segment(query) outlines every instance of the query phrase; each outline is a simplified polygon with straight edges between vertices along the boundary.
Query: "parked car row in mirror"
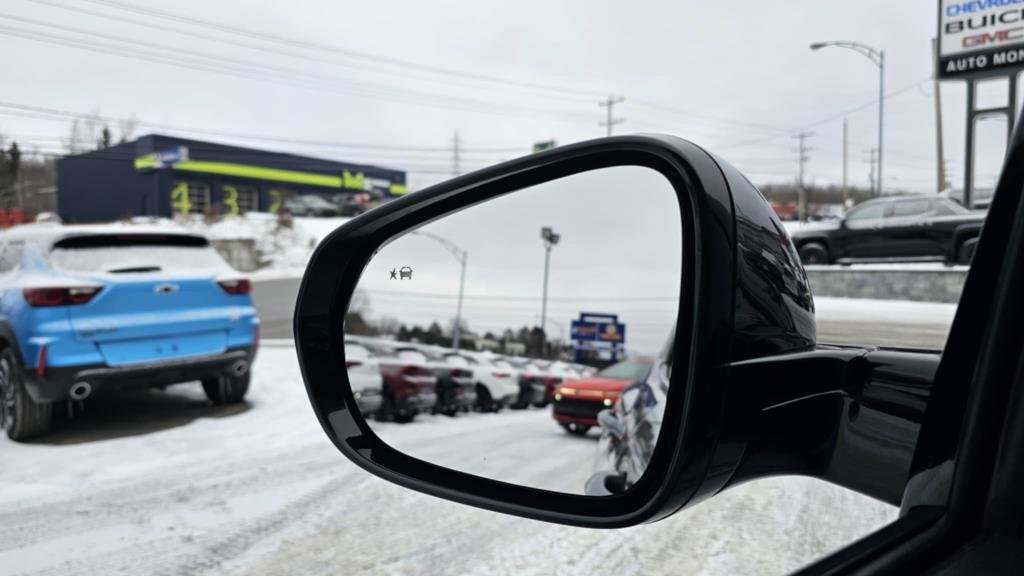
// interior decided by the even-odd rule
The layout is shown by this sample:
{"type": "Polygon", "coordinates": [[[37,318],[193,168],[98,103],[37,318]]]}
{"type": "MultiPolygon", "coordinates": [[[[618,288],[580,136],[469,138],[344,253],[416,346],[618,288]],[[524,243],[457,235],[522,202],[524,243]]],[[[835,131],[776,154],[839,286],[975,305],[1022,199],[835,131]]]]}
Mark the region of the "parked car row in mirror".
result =
{"type": "Polygon", "coordinates": [[[346,364],[353,392],[361,412],[380,421],[408,423],[421,413],[455,415],[461,412],[496,412],[506,409],[544,408],[560,397],[558,390],[563,382],[589,377],[598,371],[593,367],[561,361],[509,356],[488,352],[457,350],[439,346],[360,336],[348,336],[345,342],[346,364]]]}

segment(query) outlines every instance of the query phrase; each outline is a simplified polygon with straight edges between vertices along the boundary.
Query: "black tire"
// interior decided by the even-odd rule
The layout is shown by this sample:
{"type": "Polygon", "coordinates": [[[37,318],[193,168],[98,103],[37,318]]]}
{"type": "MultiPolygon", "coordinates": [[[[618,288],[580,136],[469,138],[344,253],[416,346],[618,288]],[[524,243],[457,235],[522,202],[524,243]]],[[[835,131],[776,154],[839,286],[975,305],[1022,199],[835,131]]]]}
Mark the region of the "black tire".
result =
{"type": "Polygon", "coordinates": [[[36,403],[28,393],[22,380],[22,365],[12,348],[8,347],[0,351],[0,425],[11,440],[20,441],[41,435],[50,429],[53,414],[52,403],[36,403]]]}
{"type": "Polygon", "coordinates": [[[217,378],[207,379],[202,381],[202,386],[207,397],[214,405],[221,405],[234,404],[242,402],[248,390],[250,381],[250,372],[247,372],[240,376],[224,376],[217,378]]]}
{"type": "Polygon", "coordinates": [[[549,401],[545,400],[541,402],[536,402],[532,403],[533,406],[537,408],[541,408],[541,409],[545,408],[549,405],[549,401]]]}
{"type": "Polygon", "coordinates": [[[976,237],[963,242],[959,247],[957,251],[957,258],[956,263],[960,265],[971,265],[978,240],[976,237]]]}
{"type": "Polygon", "coordinates": [[[800,246],[798,253],[803,265],[822,265],[830,263],[829,254],[826,246],[818,242],[809,242],[800,246]]]}
{"type": "Polygon", "coordinates": [[[398,408],[397,403],[394,397],[387,389],[384,394],[383,401],[381,407],[378,411],[376,418],[379,421],[391,421],[397,423],[407,423],[412,422],[416,414],[407,412],[400,412],[398,408]]]}
{"type": "Polygon", "coordinates": [[[483,412],[496,412],[501,408],[494,400],[486,386],[478,383],[476,386],[477,397],[476,404],[477,409],[483,412]]]}
{"type": "Polygon", "coordinates": [[[585,425],[572,422],[561,422],[561,426],[569,433],[576,436],[584,436],[591,429],[591,425],[585,425]]]}

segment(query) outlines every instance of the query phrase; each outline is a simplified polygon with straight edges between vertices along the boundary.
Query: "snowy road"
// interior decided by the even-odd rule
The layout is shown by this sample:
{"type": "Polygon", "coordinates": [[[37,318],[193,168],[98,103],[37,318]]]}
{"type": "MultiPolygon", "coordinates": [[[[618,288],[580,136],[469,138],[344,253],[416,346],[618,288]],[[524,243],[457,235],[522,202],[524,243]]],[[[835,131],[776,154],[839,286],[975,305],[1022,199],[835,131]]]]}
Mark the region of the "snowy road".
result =
{"type": "MultiPolygon", "coordinates": [[[[511,574],[783,574],[895,518],[895,508],[810,479],[781,478],[747,484],[664,522],[614,532],[563,527],[498,515],[407,491],[367,475],[336,453],[319,428],[309,408],[291,347],[265,346],[257,360],[250,404],[238,408],[208,407],[195,384],[93,404],[84,418],[62,423],[59,432],[29,445],[0,440],[0,527],[0,574],[346,574],[511,574]]],[[[526,469],[536,483],[547,482],[552,475],[545,463],[564,462],[565,450],[588,450],[585,440],[558,434],[545,411],[536,410],[454,418],[425,418],[407,426],[390,425],[381,433],[395,443],[430,450],[443,459],[445,439],[456,435],[511,442],[501,431],[534,424],[549,441],[535,452],[538,462],[526,469]]],[[[588,471],[564,468],[555,475],[569,487],[588,471]]]]}

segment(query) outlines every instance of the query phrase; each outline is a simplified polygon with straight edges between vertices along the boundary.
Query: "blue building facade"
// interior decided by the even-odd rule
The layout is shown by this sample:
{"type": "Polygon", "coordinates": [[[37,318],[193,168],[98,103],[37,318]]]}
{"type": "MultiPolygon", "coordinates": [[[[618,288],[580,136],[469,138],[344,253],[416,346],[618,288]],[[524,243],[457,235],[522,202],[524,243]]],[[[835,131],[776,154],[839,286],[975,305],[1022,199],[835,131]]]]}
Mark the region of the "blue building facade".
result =
{"type": "Polygon", "coordinates": [[[65,157],[57,161],[58,211],[65,222],[101,222],[136,216],[171,217],[182,214],[237,214],[253,211],[277,213],[289,197],[314,193],[326,198],[368,192],[385,198],[406,194],[406,174],[402,171],[366,165],[345,163],[295,155],[159,135],[147,135],[136,140],[100,150],[65,157]]]}

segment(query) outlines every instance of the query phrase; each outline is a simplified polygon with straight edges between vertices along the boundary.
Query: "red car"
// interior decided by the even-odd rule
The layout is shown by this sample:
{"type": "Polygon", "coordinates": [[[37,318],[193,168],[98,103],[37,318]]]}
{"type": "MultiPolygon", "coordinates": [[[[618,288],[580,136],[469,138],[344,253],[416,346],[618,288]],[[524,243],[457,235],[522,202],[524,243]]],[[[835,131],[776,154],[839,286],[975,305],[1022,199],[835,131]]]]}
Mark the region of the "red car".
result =
{"type": "Polygon", "coordinates": [[[597,415],[601,411],[612,407],[624,389],[635,381],[645,379],[654,362],[654,357],[635,357],[612,365],[593,376],[568,381],[557,388],[554,396],[553,417],[567,432],[577,435],[585,435],[591,427],[597,425],[597,415]]]}

